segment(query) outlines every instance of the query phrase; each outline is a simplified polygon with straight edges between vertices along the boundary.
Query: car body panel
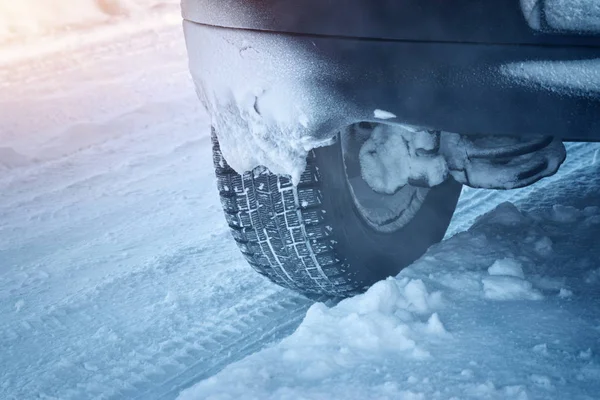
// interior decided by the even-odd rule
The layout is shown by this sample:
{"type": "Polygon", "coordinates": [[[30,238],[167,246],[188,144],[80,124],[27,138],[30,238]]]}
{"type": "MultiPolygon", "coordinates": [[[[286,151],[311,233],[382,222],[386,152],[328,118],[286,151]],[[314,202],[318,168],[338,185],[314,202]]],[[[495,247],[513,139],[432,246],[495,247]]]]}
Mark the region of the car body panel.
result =
{"type": "MultiPolygon", "coordinates": [[[[382,0],[378,1],[338,0],[291,0],[233,1],[183,0],[183,11],[191,70],[198,88],[205,99],[226,91],[221,85],[235,84],[233,80],[214,79],[220,74],[248,77],[237,86],[247,86],[248,93],[259,87],[272,93],[280,91],[296,108],[302,108],[310,114],[309,122],[301,125],[303,133],[322,139],[344,126],[361,121],[375,121],[374,110],[384,110],[393,116],[387,123],[402,123],[466,134],[517,135],[540,134],[581,141],[600,140],[600,36],[556,33],[545,34],[529,26],[518,0],[505,1],[505,7],[491,7],[500,3],[475,0],[440,1],[428,0],[382,0]],[[417,27],[413,30],[396,22],[403,4],[412,13],[409,19],[417,27]],[[369,3],[380,6],[368,8],[369,18],[355,14],[369,3]],[[283,43],[291,52],[271,51],[275,42],[279,48],[283,43]],[[300,4],[314,6],[307,15],[300,4]],[[361,18],[370,21],[362,25],[351,18],[361,18]],[[546,72],[555,80],[540,79],[546,72]],[[291,91],[285,80],[295,82],[291,91]],[[267,75],[278,75],[278,81],[271,80],[267,75]],[[248,49],[253,49],[252,62],[248,56],[248,49]],[[224,38],[217,45],[214,37],[224,38]],[[303,69],[298,65],[313,65],[303,69]]],[[[213,114],[218,114],[217,102],[205,101],[213,114]]],[[[288,135],[287,128],[278,123],[282,135],[288,135]]],[[[239,92],[245,88],[229,88],[239,92]]]]}
{"type": "MultiPolygon", "coordinates": [[[[561,45],[599,45],[600,26],[590,31],[589,24],[583,26],[588,31],[574,32],[558,28],[554,29],[546,22],[544,5],[554,1],[519,0],[295,0],[182,0],[183,18],[198,23],[224,27],[301,34],[369,38],[388,40],[452,42],[504,44],[561,45]]],[[[590,6],[590,12],[600,13],[600,9],[590,6]]]]}

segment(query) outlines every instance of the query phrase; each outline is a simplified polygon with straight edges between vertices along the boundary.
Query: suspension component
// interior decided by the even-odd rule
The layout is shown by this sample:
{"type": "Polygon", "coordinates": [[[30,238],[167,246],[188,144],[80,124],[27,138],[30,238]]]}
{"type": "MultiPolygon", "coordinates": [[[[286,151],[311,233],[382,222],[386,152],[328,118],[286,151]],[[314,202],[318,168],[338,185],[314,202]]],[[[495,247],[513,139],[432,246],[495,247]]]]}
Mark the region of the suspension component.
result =
{"type": "Polygon", "coordinates": [[[375,192],[392,194],[407,184],[424,187],[433,187],[444,181],[450,175],[457,181],[471,187],[490,189],[513,189],[530,185],[545,177],[555,174],[566,157],[566,151],[561,139],[545,136],[511,137],[507,136],[465,135],[423,129],[406,125],[364,124],[358,125],[352,132],[364,136],[360,153],[361,176],[375,192]]]}
{"type": "Polygon", "coordinates": [[[566,151],[563,143],[559,139],[545,136],[515,137],[477,135],[473,136],[442,132],[441,137],[440,151],[447,163],[450,174],[458,181],[470,187],[492,189],[511,189],[523,187],[533,184],[541,179],[555,174],[566,157],[566,151]]]}
{"type": "Polygon", "coordinates": [[[370,132],[367,140],[363,143],[359,153],[362,177],[374,191],[384,194],[393,194],[408,184],[419,187],[433,187],[445,182],[449,172],[446,161],[439,152],[440,146],[440,133],[416,129],[410,126],[377,124],[370,132]]]}

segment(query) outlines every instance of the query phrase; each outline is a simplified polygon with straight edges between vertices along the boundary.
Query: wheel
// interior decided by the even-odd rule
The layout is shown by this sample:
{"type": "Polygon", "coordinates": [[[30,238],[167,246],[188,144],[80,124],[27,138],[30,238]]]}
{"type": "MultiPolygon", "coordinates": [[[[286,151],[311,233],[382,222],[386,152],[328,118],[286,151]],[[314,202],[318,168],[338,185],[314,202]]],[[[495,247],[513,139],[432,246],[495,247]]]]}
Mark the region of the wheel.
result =
{"type": "Polygon", "coordinates": [[[441,240],[446,232],[461,190],[461,185],[452,179],[430,189],[407,185],[397,192],[389,195],[376,193],[361,179],[357,153],[359,142],[337,140],[334,145],[313,149],[307,157],[307,166],[296,188],[289,178],[275,175],[266,171],[237,174],[222,157],[217,137],[213,130],[213,155],[220,196],[226,219],[233,236],[245,258],[254,269],[275,283],[312,297],[316,296],[345,297],[362,292],[377,281],[396,274],[423,254],[429,246],[441,240]]]}

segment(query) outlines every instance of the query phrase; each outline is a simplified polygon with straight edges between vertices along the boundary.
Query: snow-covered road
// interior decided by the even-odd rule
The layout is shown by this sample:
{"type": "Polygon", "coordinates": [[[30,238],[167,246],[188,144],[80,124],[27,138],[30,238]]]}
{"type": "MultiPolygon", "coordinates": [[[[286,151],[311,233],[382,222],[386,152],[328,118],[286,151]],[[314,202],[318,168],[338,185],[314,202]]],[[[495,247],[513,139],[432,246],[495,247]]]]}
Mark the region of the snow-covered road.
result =
{"type": "Polygon", "coordinates": [[[568,161],[559,175],[522,190],[509,192],[465,191],[448,237],[465,230],[479,216],[510,200],[518,209],[506,204],[479,221],[469,233],[461,233],[433,248],[429,254],[395,279],[380,283],[368,293],[329,309],[310,301],[268,283],[247,266],[230,237],[220,207],[213,176],[208,121],[197,100],[187,69],[181,26],[163,18],[152,24],[119,27],[121,35],[98,30],[69,41],[40,58],[10,55],[0,66],[0,399],[176,398],[184,388],[183,398],[388,398],[596,398],[600,390],[600,251],[597,247],[600,224],[600,201],[600,145],[570,145],[568,161]]]}
{"type": "Polygon", "coordinates": [[[3,65],[0,98],[0,399],[54,398],[173,398],[184,387],[218,371],[221,367],[294,330],[310,303],[263,280],[247,267],[227,231],[215,189],[207,117],[200,108],[189,77],[180,26],[167,25],[112,41],[40,59],[31,59],[3,65]]]}

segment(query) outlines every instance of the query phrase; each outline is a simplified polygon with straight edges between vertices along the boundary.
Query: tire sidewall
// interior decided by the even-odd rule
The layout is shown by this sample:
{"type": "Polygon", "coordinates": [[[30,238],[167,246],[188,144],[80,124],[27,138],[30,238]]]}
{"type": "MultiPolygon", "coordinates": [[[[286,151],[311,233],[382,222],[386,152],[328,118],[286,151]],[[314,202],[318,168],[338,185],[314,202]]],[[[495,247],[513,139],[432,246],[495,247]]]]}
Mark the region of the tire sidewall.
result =
{"type": "Polygon", "coordinates": [[[346,177],[342,148],[339,139],[334,145],[314,149],[315,162],[321,179],[322,204],[334,244],[334,251],[347,270],[348,278],[359,290],[365,289],[377,281],[397,275],[399,271],[416,260],[432,245],[443,239],[455,209],[463,185],[451,179],[429,190],[421,207],[410,221],[398,230],[391,232],[376,231],[364,218],[355,203],[350,185],[346,177]]]}

